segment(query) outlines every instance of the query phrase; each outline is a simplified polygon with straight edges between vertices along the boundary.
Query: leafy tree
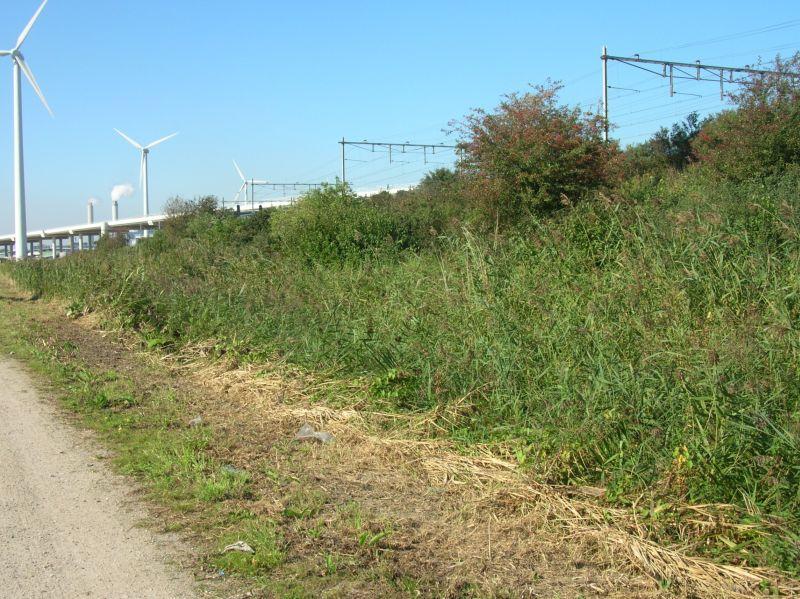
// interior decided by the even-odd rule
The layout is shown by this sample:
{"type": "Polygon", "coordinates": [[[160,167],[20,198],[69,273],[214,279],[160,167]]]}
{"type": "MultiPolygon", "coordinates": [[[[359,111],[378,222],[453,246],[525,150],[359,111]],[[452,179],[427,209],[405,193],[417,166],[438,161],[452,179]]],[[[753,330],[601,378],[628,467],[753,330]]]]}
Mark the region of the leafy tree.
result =
{"type": "Polygon", "coordinates": [[[165,205],[165,212],[169,217],[163,225],[163,233],[170,238],[188,234],[188,227],[196,222],[199,216],[214,217],[218,212],[218,199],[212,194],[191,200],[176,196],[168,200],[165,205]]]}
{"type": "Polygon", "coordinates": [[[782,172],[788,165],[800,164],[800,76],[800,52],[792,58],[784,61],[777,57],[771,68],[779,75],[753,75],[740,91],[729,96],[736,106],[734,110],[725,111],[707,122],[692,143],[693,149],[701,163],[721,175],[734,180],[740,180],[782,172]]]}
{"type": "Polygon", "coordinates": [[[614,177],[613,160],[619,151],[615,143],[603,143],[604,119],[598,115],[560,104],[557,97],[562,86],[554,82],[543,86],[536,86],[533,93],[507,95],[492,113],[477,108],[455,125],[464,153],[462,168],[471,176],[475,194],[488,216],[508,223],[532,213],[550,211],[560,206],[578,201],[589,191],[610,183],[614,177]]]}
{"type": "Polygon", "coordinates": [[[663,127],[655,134],[651,142],[657,152],[665,157],[667,164],[677,170],[682,170],[694,159],[692,141],[700,132],[703,124],[697,112],[692,112],[681,122],[673,124],[671,131],[663,127]]]}
{"type": "Polygon", "coordinates": [[[417,189],[424,192],[437,192],[443,190],[448,190],[457,186],[459,182],[459,178],[456,172],[447,168],[439,168],[435,170],[428,172],[418,184],[417,189]]]}
{"type": "Polygon", "coordinates": [[[705,122],[701,121],[697,112],[692,112],[682,122],[674,123],[671,129],[663,127],[648,140],[640,144],[633,145],[625,150],[623,159],[624,171],[627,176],[632,176],[648,174],[660,174],[670,168],[680,171],[696,159],[692,143],[700,132],[705,122]]]}
{"type": "Polygon", "coordinates": [[[177,196],[169,199],[165,205],[165,213],[171,217],[175,217],[181,215],[208,214],[213,214],[218,210],[219,202],[216,196],[210,195],[190,200],[177,196]]]}

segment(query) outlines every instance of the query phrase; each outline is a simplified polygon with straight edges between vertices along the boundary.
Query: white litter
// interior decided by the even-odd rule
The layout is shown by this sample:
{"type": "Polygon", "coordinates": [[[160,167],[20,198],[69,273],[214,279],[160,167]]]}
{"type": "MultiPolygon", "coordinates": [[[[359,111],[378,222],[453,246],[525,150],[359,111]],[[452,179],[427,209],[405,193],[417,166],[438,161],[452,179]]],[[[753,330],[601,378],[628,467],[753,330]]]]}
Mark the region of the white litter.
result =
{"type": "Polygon", "coordinates": [[[227,546],[223,549],[223,553],[234,551],[248,553],[255,553],[254,549],[247,544],[243,541],[238,541],[234,543],[227,546]]]}
{"type": "Polygon", "coordinates": [[[324,444],[333,441],[334,438],[332,434],[324,431],[317,431],[310,425],[306,422],[299,430],[295,436],[294,439],[298,441],[317,441],[324,444]]]}

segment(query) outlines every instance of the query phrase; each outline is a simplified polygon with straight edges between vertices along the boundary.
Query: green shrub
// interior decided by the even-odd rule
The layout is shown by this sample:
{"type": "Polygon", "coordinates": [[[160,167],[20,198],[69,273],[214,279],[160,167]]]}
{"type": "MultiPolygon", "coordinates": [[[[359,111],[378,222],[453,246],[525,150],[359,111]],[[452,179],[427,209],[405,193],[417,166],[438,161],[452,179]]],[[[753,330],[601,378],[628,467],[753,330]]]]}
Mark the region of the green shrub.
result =
{"type": "Polygon", "coordinates": [[[656,177],[665,175],[669,170],[681,171],[697,159],[692,143],[700,132],[705,122],[700,120],[698,113],[692,112],[681,122],[673,124],[671,129],[663,127],[645,142],[633,145],[625,149],[621,158],[622,169],[626,180],[635,177],[656,177]]]}
{"type": "MultiPolygon", "coordinates": [[[[783,172],[788,166],[800,164],[800,78],[783,76],[761,76],[753,75],[740,92],[730,95],[736,108],[723,112],[706,123],[693,143],[694,151],[706,168],[725,178],[739,181],[783,172]]],[[[800,74],[800,52],[788,61],[776,60],[773,69],[782,73],[800,74]]]]}
{"type": "Polygon", "coordinates": [[[389,211],[381,209],[355,194],[346,185],[335,185],[313,190],[301,197],[295,205],[276,210],[271,220],[271,232],[281,253],[309,263],[328,263],[358,260],[377,254],[391,254],[409,245],[409,240],[389,211]]]}
{"type": "Polygon", "coordinates": [[[384,191],[369,197],[367,202],[388,213],[395,222],[406,247],[419,248],[431,246],[439,235],[459,232],[463,225],[474,218],[473,207],[466,193],[464,176],[443,167],[425,175],[417,186],[409,190],[403,190],[393,193],[384,191]]]}
{"type": "Polygon", "coordinates": [[[533,93],[508,95],[493,113],[476,109],[455,127],[461,135],[464,154],[463,167],[472,177],[478,201],[482,204],[486,218],[492,222],[514,223],[535,213],[549,212],[563,204],[573,204],[584,198],[588,192],[616,181],[615,160],[619,150],[614,143],[604,143],[602,135],[605,122],[600,116],[558,104],[559,85],[538,86],[533,93]]]}

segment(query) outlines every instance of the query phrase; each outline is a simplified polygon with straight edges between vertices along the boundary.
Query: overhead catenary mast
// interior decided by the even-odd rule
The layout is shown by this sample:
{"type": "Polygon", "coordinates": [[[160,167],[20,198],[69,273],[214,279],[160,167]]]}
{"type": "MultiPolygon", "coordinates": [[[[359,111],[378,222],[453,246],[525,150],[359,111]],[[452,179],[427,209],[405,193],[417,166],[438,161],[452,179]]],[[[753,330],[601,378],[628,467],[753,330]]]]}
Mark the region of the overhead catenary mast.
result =
{"type": "Polygon", "coordinates": [[[602,93],[602,106],[604,121],[604,130],[603,134],[605,143],[609,141],[609,127],[608,96],[608,68],[607,47],[603,45],[601,58],[602,60],[602,84],[603,88],[602,93]]]}
{"type": "Polygon", "coordinates": [[[422,151],[424,163],[428,163],[429,154],[432,158],[438,150],[455,150],[460,156],[463,151],[462,146],[456,145],[450,145],[441,143],[437,144],[428,144],[405,142],[385,142],[364,140],[360,141],[348,141],[344,138],[338,142],[341,147],[341,183],[347,184],[346,173],[346,163],[348,160],[346,156],[346,148],[349,146],[358,147],[370,150],[374,152],[377,149],[387,149],[389,163],[391,164],[393,160],[393,151],[395,156],[399,153],[404,154],[407,150],[416,151],[422,151]]]}
{"type": "Polygon", "coordinates": [[[608,80],[608,62],[613,61],[629,65],[648,72],[659,77],[669,79],[669,94],[671,98],[680,93],[675,90],[675,80],[683,80],[713,82],[719,85],[720,100],[724,100],[726,84],[730,85],[747,84],[748,78],[735,78],[735,74],[781,77],[800,78],[800,73],[751,68],[749,65],[744,67],[725,66],[706,64],[698,60],[693,63],[676,61],[649,59],[643,59],[637,53],[630,57],[608,55],[607,46],[603,46],[601,58],[602,64],[602,83],[603,87],[602,104],[602,109],[605,122],[604,139],[608,142],[609,120],[609,109],[608,90],[612,88],[608,80]]]}

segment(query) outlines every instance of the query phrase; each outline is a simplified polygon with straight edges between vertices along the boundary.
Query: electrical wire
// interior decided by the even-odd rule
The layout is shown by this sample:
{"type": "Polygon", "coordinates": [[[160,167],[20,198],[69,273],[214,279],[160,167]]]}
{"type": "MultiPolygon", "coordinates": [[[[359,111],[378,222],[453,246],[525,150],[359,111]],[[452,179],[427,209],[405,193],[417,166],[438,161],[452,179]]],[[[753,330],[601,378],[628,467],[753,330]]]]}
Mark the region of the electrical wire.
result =
{"type": "MultiPolygon", "coordinates": [[[[615,130],[625,129],[630,127],[660,122],[668,118],[677,116],[674,111],[673,112],[660,115],[656,117],[643,121],[618,125],[615,126],[615,130]]],[[[718,107],[718,103],[711,104],[700,106],[692,106],[690,112],[696,112],[700,113],[718,107]]]]}
{"type": "Polygon", "coordinates": [[[561,86],[564,88],[585,80],[591,77],[600,75],[601,71],[600,69],[595,69],[580,76],[578,76],[570,80],[561,83],[561,86]]]}
{"type": "Polygon", "coordinates": [[[316,174],[324,172],[327,175],[334,171],[327,170],[327,167],[332,164],[336,163],[340,160],[337,158],[333,158],[308,169],[299,174],[298,174],[290,178],[297,180],[311,179],[320,180],[326,180],[330,178],[327,176],[319,176],[316,174]]]}
{"type": "MultiPolygon", "coordinates": [[[[630,115],[637,114],[644,112],[648,112],[652,110],[656,110],[667,107],[689,103],[695,101],[692,99],[687,99],[685,100],[675,100],[671,102],[655,106],[648,107],[619,114],[614,113],[615,118],[619,118],[630,115]]],[[[703,96],[704,98],[711,97],[710,95],[706,95],[708,96],[703,96]]]]}
{"type": "MultiPolygon", "coordinates": [[[[414,149],[409,149],[404,153],[396,150],[393,155],[409,157],[413,156],[417,160],[395,160],[392,164],[381,169],[363,172],[363,170],[354,176],[348,176],[348,181],[354,186],[364,186],[382,182],[395,180],[405,177],[412,177],[416,173],[432,170],[440,166],[453,166],[457,161],[456,149],[450,148],[443,148],[451,151],[451,161],[434,160],[444,155],[441,151],[435,155],[428,153],[423,153],[421,148],[414,149]],[[419,169],[409,170],[408,165],[421,165],[419,169]]],[[[386,152],[381,152],[385,155],[378,158],[385,160],[386,152]]]]}
{"type": "MultiPolygon", "coordinates": [[[[378,183],[382,183],[386,181],[391,181],[396,180],[403,177],[410,177],[413,175],[426,171],[430,171],[427,165],[425,167],[411,171],[407,172],[400,173],[394,176],[390,177],[382,177],[374,179],[367,181],[360,181],[359,184],[361,186],[373,185],[378,183]]],[[[409,181],[409,186],[411,183],[409,181]]]]}
{"type": "Polygon", "coordinates": [[[749,56],[760,55],[761,52],[772,52],[792,48],[793,48],[800,53],[800,46],[796,43],[789,43],[791,44],[786,44],[744,52],[740,52],[731,54],[719,55],[708,57],[708,60],[713,60],[736,57],[743,56],[749,56]]]}
{"type": "Polygon", "coordinates": [[[737,33],[729,34],[697,41],[684,43],[683,44],[640,52],[639,54],[652,54],[660,52],[676,50],[699,46],[714,44],[753,36],[792,28],[800,25],[800,19],[793,19],[791,20],[737,33]]]}

